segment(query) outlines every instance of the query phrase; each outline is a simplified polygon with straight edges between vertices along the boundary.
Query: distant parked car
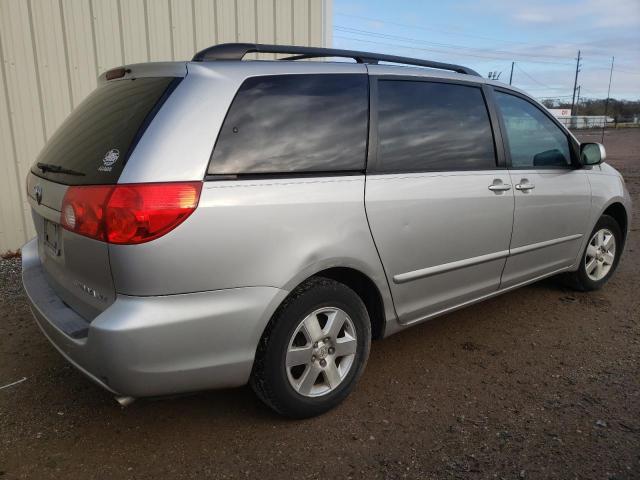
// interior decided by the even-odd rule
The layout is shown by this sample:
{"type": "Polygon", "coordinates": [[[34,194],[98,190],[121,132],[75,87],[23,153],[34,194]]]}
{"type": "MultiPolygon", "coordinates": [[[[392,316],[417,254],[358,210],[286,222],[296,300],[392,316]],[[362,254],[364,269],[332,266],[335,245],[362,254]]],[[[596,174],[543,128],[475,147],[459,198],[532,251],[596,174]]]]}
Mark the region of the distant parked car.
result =
{"type": "Polygon", "coordinates": [[[23,281],[37,322],[51,343],[80,371],[127,403],[135,398],[250,384],[261,399],[279,413],[293,417],[315,416],[337,405],[352,391],[366,364],[371,338],[382,338],[409,326],[561,272],[580,290],[599,289],[611,278],[619,261],[629,228],[630,198],[620,174],[606,163],[603,145],[578,142],[544,107],[521,91],[481,77],[466,67],[363,52],[229,43],[203,50],[190,62],[133,65],[111,70],[100,78],[100,85],[70,116],[42,151],[26,180],[37,236],[23,247],[23,281]],[[240,61],[249,51],[290,54],[285,60],[240,61]],[[357,63],[294,61],[305,57],[353,57],[357,63]],[[379,60],[414,66],[378,65],[379,60]]]}

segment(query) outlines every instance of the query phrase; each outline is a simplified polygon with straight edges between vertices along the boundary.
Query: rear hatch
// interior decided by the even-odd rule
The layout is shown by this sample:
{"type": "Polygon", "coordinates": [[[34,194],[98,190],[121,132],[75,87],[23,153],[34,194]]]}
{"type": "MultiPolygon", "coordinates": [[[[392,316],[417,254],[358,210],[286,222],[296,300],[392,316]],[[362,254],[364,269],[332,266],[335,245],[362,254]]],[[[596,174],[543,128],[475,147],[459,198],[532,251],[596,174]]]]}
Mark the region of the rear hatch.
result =
{"type": "Polygon", "coordinates": [[[108,244],[67,230],[61,226],[61,212],[65,195],[71,188],[88,185],[112,185],[117,183],[127,161],[141,136],[161,106],[179,82],[180,78],[145,76],[138,78],[128,75],[132,70],[120,69],[125,78],[103,82],[94,92],[76,108],[49,141],[35,162],[27,179],[27,189],[38,240],[38,249],[44,273],[50,285],[67,305],[89,322],[115,301],[115,291],[110,268],[108,244]]]}

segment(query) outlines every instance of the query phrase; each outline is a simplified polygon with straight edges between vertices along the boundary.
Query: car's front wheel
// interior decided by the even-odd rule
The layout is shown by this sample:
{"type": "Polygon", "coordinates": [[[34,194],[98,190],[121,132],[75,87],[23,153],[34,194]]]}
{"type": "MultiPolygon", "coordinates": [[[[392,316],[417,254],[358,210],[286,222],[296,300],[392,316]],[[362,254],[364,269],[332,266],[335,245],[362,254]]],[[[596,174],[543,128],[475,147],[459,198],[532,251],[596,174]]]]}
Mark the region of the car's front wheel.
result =
{"type": "Polygon", "coordinates": [[[252,388],[264,402],[279,413],[290,417],[301,418],[318,415],[338,405],[353,389],[364,368],[369,353],[371,332],[368,312],[360,297],[346,285],[327,278],[315,277],[302,284],[292,293],[274,315],[261,340],[256,355],[251,381],[252,388]]]}
{"type": "Polygon", "coordinates": [[[613,217],[604,214],[599,220],[591,233],[577,271],[570,274],[569,279],[570,285],[582,291],[588,291],[600,289],[612,276],[618,264],[623,245],[623,235],[619,225],[613,217]]]}

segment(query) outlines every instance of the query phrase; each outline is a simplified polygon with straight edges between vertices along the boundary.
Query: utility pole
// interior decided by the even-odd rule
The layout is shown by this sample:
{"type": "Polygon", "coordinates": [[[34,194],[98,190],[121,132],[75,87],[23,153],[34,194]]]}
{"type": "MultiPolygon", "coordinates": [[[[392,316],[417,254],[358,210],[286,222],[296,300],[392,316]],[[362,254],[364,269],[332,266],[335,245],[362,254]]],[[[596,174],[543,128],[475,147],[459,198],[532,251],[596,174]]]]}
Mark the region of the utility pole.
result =
{"type": "Polygon", "coordinates": [[[578,115],[578,111],[580,100],[580,96],[581,88],[580,84],[577,88],[577,96],[575,108],[576,112],[575,110],[576,117],[578,115]]]}
{"type": "Polygon", "coordinates": [[[572,117],[574,113],[575,99],[577,86],[577,82],[580,64],[581,53],[580,50],[578,52],[574,82],[573,94],[572,99],[571,113],[572,117]]]}
{"type": "Polygon", "coordinates": [[[512,80],[513,76],[514,66],[515,62],[513,61],[512,61],[510,77],[509,81],[509,85],[513,84],[512,83],[512,80]]]}
{"type": "Polygon", "coordinates": [[[608,88],[607,99],[606,98],[604,117],[603,123],[602,134],[601,143],[604,143],[604,135],[608,110],[608,106],[609,102],[610,92],[614,62],[614,56],[612,56],[609,84],[608,88]]]}

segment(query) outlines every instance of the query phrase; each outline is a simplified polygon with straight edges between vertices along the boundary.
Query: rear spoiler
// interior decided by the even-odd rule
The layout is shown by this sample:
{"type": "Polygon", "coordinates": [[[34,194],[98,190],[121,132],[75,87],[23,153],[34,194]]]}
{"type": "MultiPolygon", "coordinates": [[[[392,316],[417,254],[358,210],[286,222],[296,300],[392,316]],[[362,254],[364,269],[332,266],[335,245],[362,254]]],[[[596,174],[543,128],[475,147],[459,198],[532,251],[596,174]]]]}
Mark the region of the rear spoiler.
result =
{"type": "Polygon", "coordinates": [[[102,85],[108,82],[126,79],[149,77],[185,77],[187,74],[187,62],[151,62],[149,63],[143,63],[126,65],[114,68],[102,73],[98,78],[98,85],[102,85]]]}

